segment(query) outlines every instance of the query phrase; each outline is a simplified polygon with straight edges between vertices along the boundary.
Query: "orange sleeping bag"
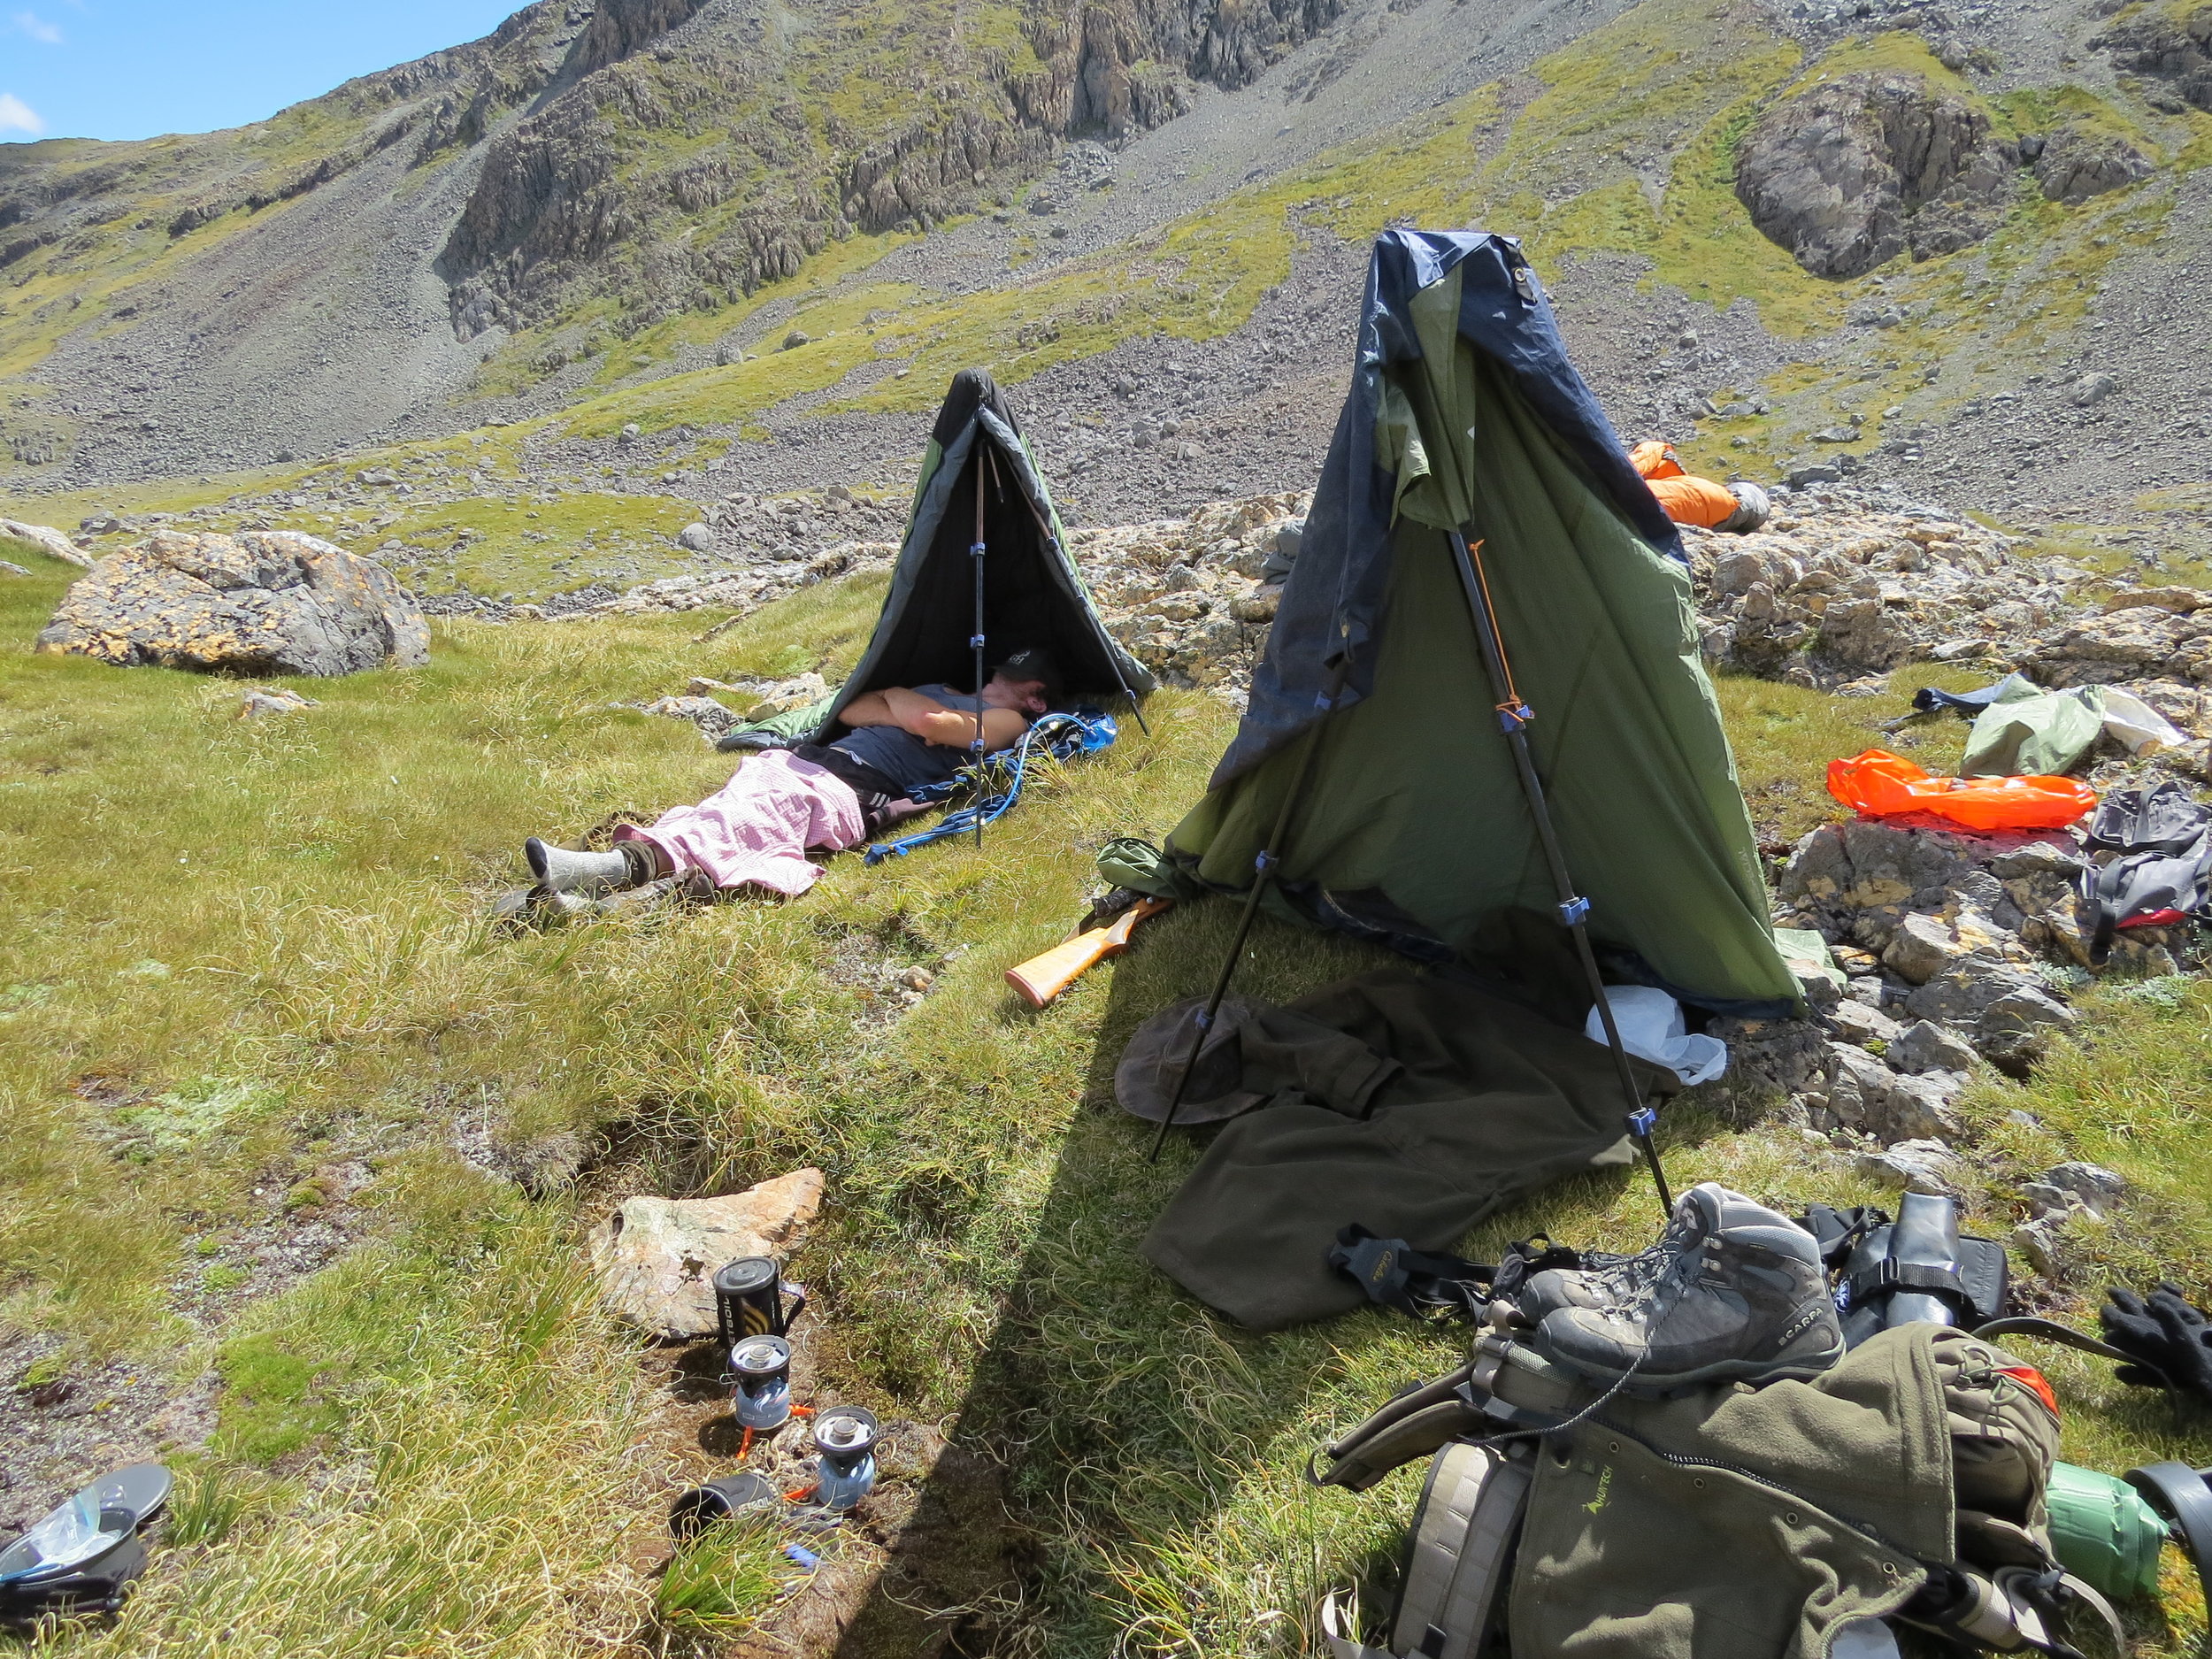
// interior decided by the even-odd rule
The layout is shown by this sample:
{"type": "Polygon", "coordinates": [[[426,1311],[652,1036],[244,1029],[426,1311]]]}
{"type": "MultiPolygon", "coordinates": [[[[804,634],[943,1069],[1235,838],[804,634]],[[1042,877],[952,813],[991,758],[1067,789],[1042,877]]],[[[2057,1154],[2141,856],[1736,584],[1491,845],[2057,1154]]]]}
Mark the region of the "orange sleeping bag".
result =
{"type": "Polygon", "coordinates": [[[2097,806],[2096,793],[2076,779],[2055,776],[1962,779],[1932,775],[1909,760],[1878,749],[1870,749],[1852,759],[1831,761],[1826,786],[1833,798],[1867,818],[1928,813],[1975,831],[2055,828],[2071,824],[2097,806]]]}
{"type": "Polygon", "coordinates": [[[1646,481],[1671,521],[1709,528],[1717,527],[1740,511],[1741,505],[1734,493],[1720,483],[1695,475],[1683,473],[1654,477],[1646,481]]]}
{"type": "Polygon", "coordinates": [[[1735,515],[1742,506],[1733,492],[1717,481],[1686,472],[1671,446],[1655,439],[1638,444],[1630,451],[1631,463],[1645,480],[1671,520],[1713,529],[1735,515]]]}

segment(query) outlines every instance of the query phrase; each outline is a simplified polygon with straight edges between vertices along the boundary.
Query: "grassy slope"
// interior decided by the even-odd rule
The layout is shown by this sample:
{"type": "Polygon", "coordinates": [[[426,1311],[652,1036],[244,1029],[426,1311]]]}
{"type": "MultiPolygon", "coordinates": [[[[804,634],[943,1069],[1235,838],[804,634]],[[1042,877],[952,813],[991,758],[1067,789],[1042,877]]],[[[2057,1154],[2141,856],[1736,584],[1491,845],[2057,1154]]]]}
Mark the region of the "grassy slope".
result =
{"type": "MultiPolygon", "coordinates": [[[[1105,1072],[1130,1026],[1170,997],[1201,988],[1231,918],[1210,905],[1163,918],[1131,956],[1040,1016],[1012,1002],[998,973],[1058,934],[1107,833],[1170,828],[1230,730],[1220,704],[1172,693],[1107,757],[1038,787],[984,855],[951,845],[870,871],[846,858],[808,900],[511,940],[485,933],[479,905],[511,872],[517,840],[696,794],[726,769],[682,725],[603,712],[608,699],[853,652],[879,598],[866,582],[812,588],[700,649],[687,622],[441,630],[429,670],[306,685],[320,710],[241,724],[232,684],[22,654],[63,577],[0,586],[0,755],[12,932],[0,950],[7,1137],[0,1142],[0,1260],[8,1324],[67,1333],[71,1364],[119,1348],[224,1371],[223,1426],[189,1479],[180,1536],[119,1628],[70,1645],[86,1655],[238,1654],[568,1655],[757,1610],[778,1580],[762,1540],[724,1539],[658,1594],[638,1571],[666,1499],[665,1473],[626,1459],[650,1410],[623,1340],[592,1312],[577,1268],[575,1200],[527,1201],[454,1156],[458,1123],[523,1142],[567,1126],[614,1136],[627,1181],[711,1191],[811,1161],[829,1171],[832,1200],[798,1270],[822,1297],[837,1383],[869,1402],[1027,1441],[1010,1487],[1041,1573],[1035,1617],[1051,1652],[1298,1653],[1316,1593],[1384,1552],[1413,1494],[1409,1475],[1367,1500],[1312,1493],[1297,1472],[1317,1436],[1449,1359],[1451,1345],[1379,1316],[1256,1339],[1182,1301],[1134,1256],[1135,1239],[1193,1156],[1179,1143],[1154,1168],[1133,1126],[1102,1106],[1105,1072]],[[219,1348],[175,1323],[239,1236],[314,1198],[315,1171],[355,1156],[372,1165],[370,1243],[318,1279],[240,1309],[219,1348]],[[964,948],[922,1006],[893,1024],[855,1026],[864,999],[833,971],[841,956],[925,961],[964,948]],[[91,1075],[127,1113],[73,1092],[91,1075]]],[[[2070,1152],[2116,1163],[2147,1195],[2084,1246],[2085,1271],[2197,1272],[2212,1237],[2199,1194],[2211,1173],[2190,1114],[2212,1073],[2212,996],[2105,993],[2090,1045],[2024,1089],[1991,1085],[1976,1113],[2024,1173],[2070,1152]]],[[[1788,687],[1729,681],[1723,695],[1762,817],[1796,828],[1818,817],[1817,763],[1866,742],[1891,702],[1832,703],[1788,687]]],[[[2212,1460],[2206,1426],[2056,1359],[2076,1454],[2113,1468],[2154,1453],[2212,1460]]],[[[1808,1169],[1792,1141],[1677,1117],[1670,1132],[1677,1181],[1715,1176],[1788,1199],[1871,1196],[1808,1169]]],[[[1647,1235],[1648,1191],[1614,1173],[1564,1185],[1481,1233],[1473,1253],[1530,1231],[1617,1244],[1647,1235]]],[[[1248,991],[1290,995],[1370,960],[1352,947],[1270,927],[1246,969],[1248,991]]],[[[1978,1219],[2001,1232],[2011,1205],[2002,1191],[1978,1199],[1978,1219]]]]}

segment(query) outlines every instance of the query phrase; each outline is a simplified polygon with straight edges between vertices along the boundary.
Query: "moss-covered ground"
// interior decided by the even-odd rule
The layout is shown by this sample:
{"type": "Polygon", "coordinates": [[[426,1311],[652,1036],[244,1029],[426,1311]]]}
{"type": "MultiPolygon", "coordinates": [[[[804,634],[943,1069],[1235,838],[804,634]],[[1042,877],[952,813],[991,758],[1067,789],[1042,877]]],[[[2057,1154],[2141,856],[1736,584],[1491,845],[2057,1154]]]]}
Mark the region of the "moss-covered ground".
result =
{"type": "MultiPolygon", "coordinates": [[[[1197,795],[1233,718],[1210,697],[1165,692],[1105,756],[1039,780],[980,854],[963,841],[870,869],[841,857],[809,897],[506,937],[484,921],[527,833],[567,836],[710,789],[728,768],[686,725],[607,710],[703,673],[726,679],[849,662],[880,603],[880,580],[824,583],[695,647],[695,619],[438,628],[428,669],[301,684],[323,706],[292,717],[238,720],[238,684],[28,653],[65,571],[0,584],[0,868],[12,926],[0,932],[0,1324],[62,1339],[35,1381],[88,1375],[111,1354],[225,1380],[214,1440],[179,1458],[186,1484],[142,1591],[115,1628],[57,1635],[46,1650],[88,1655],[530,1655],[714,1651],[774,1605],[797,1575],[762,1534],[733,1531],[652,1577],[668,1494],[633,1460],[657,1402],[631,1343],[595,1310],[580,1267],[580,1227],[613,1191],[717,1192],[809,1163],[828,1173],[825,1216],[793,1270],[815,1290],[826,1381],[885,1412],[933,1420],[1003,1462],[1009,1533],[989,1553],[1022,1571],[968,1613],[1008,1651],[1273,1656],[1307,1652],[1317,1594],[1388,1556],[1418,1481],[1402,1473],[1363,1499],[1307,1486],[1306,1453],[1408,1379],[1448,1367],[1455,1341],[1379,1314],[1259,1338],[1187,1302],[1136,1256],[1138,1236],[1195,1156],[1179,1136],[1157,1166],[1106,1094],[1110,1065],[1138,1019],[1205,984],[1233,918],[1225,905],[1193,904],[1150,924],[1132,953],[1039,1014],[1010,995],[1001,972],[1055,939],[1079,909],[1095,847],[1113,833],[1163,833],[1197,795]],[[597,1149],[580,1187],[528,1196],[462,1156],[466,1141],[526,1148],[566,1131],[597,1149]],[[327,1214],[360,1233],[350,1254],[301,1281],[234,1245],[327,1214]],[[891,1018],[840,965],[854,954],[943,965],[920,1004],[891,1018]],[[227,1268],[227,1322],[195,1327],[211,1261],[227,1268]],[[357,1163],[370,1183],[343,1196],[326,1171],[357,1163]]],[[[2011,1182],[2067,1156],[2122,1169],[2137,1196],[2077,1240],[2075,1278],[2037,1293],[2076,1319],[2105,1275],[2176,1275],[2202,1297],[2212,1239],[2200,1110],[2212,1088],[2212,994],[2190,982],[2093,991],[2082,1037],[2024,1086],[1985,1080],[1970,1108],[1999,1172],[1971,1197],[1974,1222],[2001,1237],[2020,1210],[2011,1182]]],[[[1770,841],[1825,817],[1820,766],[1874,741],[1902,695],[1846,701],[1759,681],[1720,686],[1747,792],[1770,841]]],[[[2041,1353],[2066,1406],[2070,1455],[2112,1470],[2158,1455],[2212,1463],[2212,1419],[2112,1383],[2107,1367],[2041,1353]]],[[[1725,1125],[1679,1110],[1663,1131],[1676,1182],[1716,1177],[1785,1202],[1879,1195],[1807,1163],[1793,1130],[1725,1125]]],[[[1655,1222],[1648,1186],[1618,1171],[1562,1184],[1479,1231],[1471,1255],[1539,1229],[1584,1243],[1640,1243],[1655,1222]]],[[[1282,998],[1370,964],[1362,949],[1268,925],[1242,970],[1248,993],[1282,998]]],[[[879,1597],[841,1652],[907,1655],[921,1640],[895,1601],[879,1597]]],[[[2143,1655],[2192,1652],[2202,1617],[2183,1596],[2167,1623],[2133,1609],[2143,1655]]],[[[1929,726],[1916,754],[1946,763],[1962,727],[1929,726]]]]}

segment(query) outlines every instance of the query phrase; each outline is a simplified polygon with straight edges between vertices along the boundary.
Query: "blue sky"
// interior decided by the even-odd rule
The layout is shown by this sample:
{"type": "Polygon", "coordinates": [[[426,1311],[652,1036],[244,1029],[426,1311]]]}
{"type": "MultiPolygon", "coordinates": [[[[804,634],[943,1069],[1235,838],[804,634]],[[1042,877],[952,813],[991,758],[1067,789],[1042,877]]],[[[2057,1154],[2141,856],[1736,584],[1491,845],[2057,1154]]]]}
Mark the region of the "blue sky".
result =
{"type": "Polygon", "coordinates": [[[354,77],[487,35],[524,0],[0,0],[0,142],[48,137],[142,138],[163,133],[206,131],[252,122],[354,77]]]}

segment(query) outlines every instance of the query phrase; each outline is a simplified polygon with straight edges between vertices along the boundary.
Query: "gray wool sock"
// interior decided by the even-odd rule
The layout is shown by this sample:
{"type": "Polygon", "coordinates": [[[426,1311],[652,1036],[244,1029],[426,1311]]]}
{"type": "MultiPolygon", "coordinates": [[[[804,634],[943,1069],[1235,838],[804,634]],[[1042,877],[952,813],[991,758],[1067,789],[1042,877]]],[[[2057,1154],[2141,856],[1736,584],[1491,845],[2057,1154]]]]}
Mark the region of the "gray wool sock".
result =
{"type": "Polygon", "coordinates": [[[605,889],[630,885],[633,879],[633,863],[621,848],[601,853],[569,851],[533,837],[525,843],[526,858],[540,887],[551,893],[605,889]]]}

